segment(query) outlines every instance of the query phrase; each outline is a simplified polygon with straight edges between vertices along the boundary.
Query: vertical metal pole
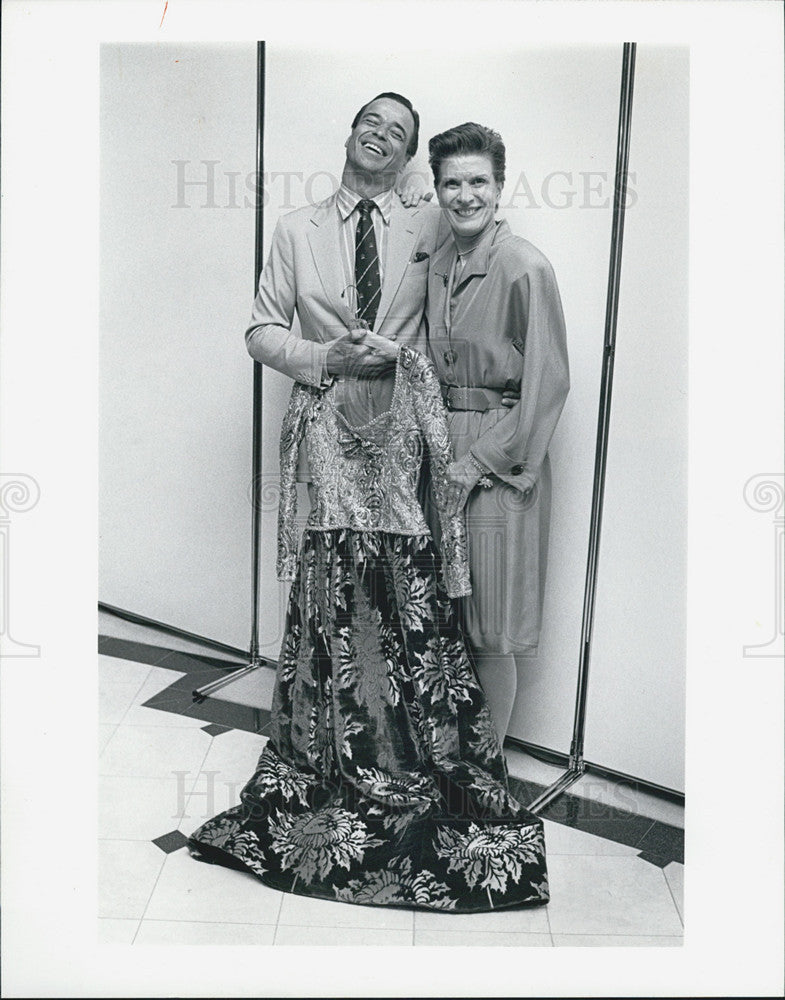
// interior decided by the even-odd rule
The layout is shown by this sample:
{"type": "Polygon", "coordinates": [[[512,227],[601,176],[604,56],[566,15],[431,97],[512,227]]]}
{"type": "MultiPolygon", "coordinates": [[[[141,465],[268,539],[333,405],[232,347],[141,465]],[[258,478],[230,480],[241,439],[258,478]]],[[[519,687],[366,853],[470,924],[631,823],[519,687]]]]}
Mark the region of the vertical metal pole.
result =
{"type": "MultiPolygon", "coordinates": [[[[262,441],[263,415],[263,365],[254,360],[253,372],[252,504],[252,624],[249,654],[251,665],[255,666],[265,662],[260,658],[258,628],[260,595],[261,545],[262,441]]],[[[257,108],[256,165],[257,175],[255,215],[255,247],[254,292],[255,297],[263,265],[263,239],[264,215],[260,181],[263,173],[264,151],[264,120],[265,42],[257,42],[257,108]]]]}
{"type": "Polygon", "coordinates": [[[533,811],[541,810],[584,774],[583,756],[589,670],[594,619],[599,547],[604,495],[620,281],[635,62],[636,43],[624,43],[623,54],[612,229],[601,382],[590,527],[574,720],[568,770],[528,807],[533,811]]]}
{"type": "MultiPolygon", "coordinates": [[[[248,665],[225,675],[212,682],[197,689],[193,693],[196,700],[203,700],[238,678],[266,664],[266,660],[260,656],[258,628],[260,595],[261,549],[262,440],[263,416],[263,366],[254,360],[253,370],[252,483],[251,487],[252,509],[252,622],[248,665]]],[[[265,58],[265,41],[258,41],[257,47],[256,169],[257,173],[255,220],[254,297],[256,292],[263,265],[263,203],[261,181],[263,170],[265,58]]]]}
{"type": "Polygon", "coordinates": [[[599,407],[593,491],[580,653],[580,661],[573,736],[570,757],[582,761],[583,756],[588,678],[594,620],[597,574],[607,458],[622,252],[635,60],[635,43],[625,43],[624,48],[618,133],[611,248],[606,306],[606,315],[602,378],[599,407]]]}

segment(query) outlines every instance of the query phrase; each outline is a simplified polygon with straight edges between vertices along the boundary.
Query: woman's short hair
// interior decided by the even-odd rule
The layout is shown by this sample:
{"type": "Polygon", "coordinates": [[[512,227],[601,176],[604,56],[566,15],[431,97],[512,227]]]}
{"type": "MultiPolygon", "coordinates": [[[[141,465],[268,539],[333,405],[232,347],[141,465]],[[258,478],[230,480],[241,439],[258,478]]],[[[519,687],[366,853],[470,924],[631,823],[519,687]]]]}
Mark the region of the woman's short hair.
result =
{"type": "Polygon", "coordinates": [[[498,184],[503,185],[505,179],[506,151],[501,136],[496,131],[473,122],[468,122],[454,127],[432,137],[429,142],[429,162],[433,172],[435,185],[439,183],[441,164],[446,158],[457,155],[487,155],[491,160],[494,178],[498,184]]]}

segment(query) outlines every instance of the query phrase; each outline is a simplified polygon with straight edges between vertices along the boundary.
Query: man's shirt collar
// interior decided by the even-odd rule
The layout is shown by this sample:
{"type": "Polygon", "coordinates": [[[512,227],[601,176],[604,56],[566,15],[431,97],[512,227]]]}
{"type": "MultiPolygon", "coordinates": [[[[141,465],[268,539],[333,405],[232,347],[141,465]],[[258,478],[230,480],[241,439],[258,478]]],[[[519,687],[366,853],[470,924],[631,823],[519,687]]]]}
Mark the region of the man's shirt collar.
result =
{"type": "MultiPolygon", "coordinates": [[[[336,204],[342,220],[345,221],[355,209],[358,203],[362,200],[362,196],[354,192],[342,183],[339,188],[336,197],[336,204]]],[[[389,224],[393,197],[393,190],[389,189],[377,195],[372,199],[378,207],[385,224],[389,224]]]]}

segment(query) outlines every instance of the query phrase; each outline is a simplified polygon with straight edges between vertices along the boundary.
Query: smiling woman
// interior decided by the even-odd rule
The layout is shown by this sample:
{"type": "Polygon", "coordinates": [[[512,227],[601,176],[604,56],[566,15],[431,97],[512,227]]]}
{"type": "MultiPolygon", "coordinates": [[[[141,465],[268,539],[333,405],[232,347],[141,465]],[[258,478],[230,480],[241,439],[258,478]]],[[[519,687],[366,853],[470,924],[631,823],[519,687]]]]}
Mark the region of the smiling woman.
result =
{"type": "Polygon", "coordinates": [[[559,293],[550,263],[531,243],[512,234],[507,223],[495,220],[505,176],[506,148],[497,132],[470,121],[433,137],[428,146],[439,203],[452,229],[453,239],[438,250],[432,262],[427,305],[430,351],[446,397],[451,440],[456,456],[447,474],[466,504],[473,595],[464,598],[465,626],[474,651],[479,676],[501,740],[505,737],[515,700],[517,677],[514,653],[532,654],[537,650],[542,611],[550,515],[551,473],[547,451],[569,389],[566,337],[559,293]],[[514,406],[504,407],[503,391],[513,390],[520,395],[514,406]]]}

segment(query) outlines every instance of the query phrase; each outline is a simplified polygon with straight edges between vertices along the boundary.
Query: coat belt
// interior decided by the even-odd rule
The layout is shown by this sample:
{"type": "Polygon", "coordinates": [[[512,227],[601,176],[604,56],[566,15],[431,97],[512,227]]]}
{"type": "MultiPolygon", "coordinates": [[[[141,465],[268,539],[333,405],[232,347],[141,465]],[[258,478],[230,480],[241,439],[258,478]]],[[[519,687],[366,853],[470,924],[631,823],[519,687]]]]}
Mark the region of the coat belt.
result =
{"type": "Polygon", "coordinates": [[[480,387],[468,387],[442,386],[442,394],[445,405],[450,410],[469,410],[482,412],[502,407],[502,390],[480,387]]]}

